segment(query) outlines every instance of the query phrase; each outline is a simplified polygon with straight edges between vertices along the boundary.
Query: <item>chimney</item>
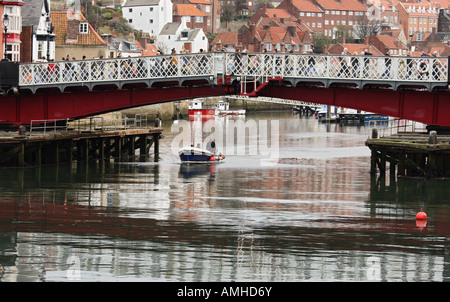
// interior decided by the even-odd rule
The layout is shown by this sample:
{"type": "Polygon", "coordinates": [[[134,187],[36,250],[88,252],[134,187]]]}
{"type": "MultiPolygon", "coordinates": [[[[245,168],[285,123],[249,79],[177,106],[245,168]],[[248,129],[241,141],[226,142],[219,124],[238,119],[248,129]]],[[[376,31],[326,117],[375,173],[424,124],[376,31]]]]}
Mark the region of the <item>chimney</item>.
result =
{"type": "Polygon", "coordinates": [[[290,35],[293,36],[295,35],[295,26],[288,26],[287,29],[290,35]]]}

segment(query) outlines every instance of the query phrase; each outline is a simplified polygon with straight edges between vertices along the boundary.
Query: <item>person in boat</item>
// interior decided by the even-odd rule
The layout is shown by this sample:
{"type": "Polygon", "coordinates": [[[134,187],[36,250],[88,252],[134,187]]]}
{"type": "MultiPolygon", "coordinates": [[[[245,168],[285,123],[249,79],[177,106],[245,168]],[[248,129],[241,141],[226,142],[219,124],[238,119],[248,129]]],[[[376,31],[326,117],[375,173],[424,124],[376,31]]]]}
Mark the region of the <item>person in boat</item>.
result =
{"type": "Polygon", "coordinates": [[[217,152],[216,151],[216,145],[214,140],[213,140],[209,142],[208,141],[206,148],[209,151],[213,153],[217,152]]]}

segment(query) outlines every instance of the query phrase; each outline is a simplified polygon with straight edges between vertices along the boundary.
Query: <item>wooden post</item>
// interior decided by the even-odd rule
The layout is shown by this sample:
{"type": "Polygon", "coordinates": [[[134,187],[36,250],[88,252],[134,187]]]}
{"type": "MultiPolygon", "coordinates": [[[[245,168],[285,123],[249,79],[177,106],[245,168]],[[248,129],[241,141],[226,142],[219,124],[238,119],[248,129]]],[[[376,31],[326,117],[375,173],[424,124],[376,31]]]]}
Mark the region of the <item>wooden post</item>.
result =
{"type": "Polygon", "coordinates": [[[105,160],[105,139],[103,138],[101,138],[99,142],[100,144],[99,150],[99,154],[100,162],[103,164],[105,160]]]}
{"type": "Polygon", "coordinates": [[[36,165],[41,166],[42,164],[42,143],[40,142],[39,141],[36,152],[35,153],[35,159],[36,165]]]}
{"type": "Polygon", "coordinates": [[[159,134],[157,133],[153,135],[154,139],[154,161],[158,161],[159,159],[159,134]]]}
{"type": "Polygon", "coordinates": [[[24,166],[25,164],[25,143],[23,142],[20,143],[20,148],[18,154],[18,165],[20,166],[24,166]]]}
{"type": "Polygon", "coordinates": [[[371,151],[371,165],[370,174],[372,175],[376,175],[377,158],[377,153],[373,148],[371,151]]]}

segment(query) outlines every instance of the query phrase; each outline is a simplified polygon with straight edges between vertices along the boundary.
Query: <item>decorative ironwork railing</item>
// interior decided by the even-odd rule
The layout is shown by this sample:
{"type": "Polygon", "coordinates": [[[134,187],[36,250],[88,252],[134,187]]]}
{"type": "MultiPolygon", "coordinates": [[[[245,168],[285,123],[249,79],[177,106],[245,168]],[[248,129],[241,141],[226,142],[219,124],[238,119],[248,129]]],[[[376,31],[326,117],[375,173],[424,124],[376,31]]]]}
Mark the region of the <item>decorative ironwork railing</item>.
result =
{"type": "Polygon", "coordinates": [[[229,75],[233,76],[266,78],[273,77],[306,79],[367,80],[387,82],[392,82],[449,83],[449,59],[440,57],[396,57],[321,55],[316,55],[265,53],[203,53],[201,54],[186,54],[129,58],[87,60],[24,64],[20,64],[19,86],[45,86],[58,84],[91,83],[161,79],[206,77],[210,79],[229,75]]]}

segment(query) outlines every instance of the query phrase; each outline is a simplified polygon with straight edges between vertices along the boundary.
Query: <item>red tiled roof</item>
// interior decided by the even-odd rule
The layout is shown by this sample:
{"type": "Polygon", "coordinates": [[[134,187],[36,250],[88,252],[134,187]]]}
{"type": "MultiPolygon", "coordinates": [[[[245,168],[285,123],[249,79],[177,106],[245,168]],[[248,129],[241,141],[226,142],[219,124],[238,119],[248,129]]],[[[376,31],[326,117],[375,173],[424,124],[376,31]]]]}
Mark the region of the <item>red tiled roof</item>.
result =
{"type": "Polygon", "coordinates": [[[238,33],[236,32],[219,32],[214,39],[211,44],[216,44],[220,42],[223,45],[236,45],[238,42],[238,33]]]}
{"type": "Polygon", "coordinates": [[[387,48],[392,49],[407,49],[407,47],[401,43],[398,39],[389,35],[385,35],[381,34],[376,36],[387,48]]]}
{"type": "Polygon", "coordinates": [[[157,47],[151,44],[147,44],[145,48],[145,49],[142,50],[141,54],[144,56],[152,56],[157,55],[158,50],[157,47]]]}
{"type": "Polygon", "coordinates": [[[286,27],[271,27],[267,29],[258,28],[256,29],[257,33],[257,37],[262,43],[279,44],[303,44],[304,39],[306,36],[306,32],[301,32],[297,26],[293,35],[289,34],[289,29],[286,27]]]}
{"type": "Polygon", "coordinates": [[[293,5],[303,12],[322,12],[322,10],[310,0],[292,0],[293,5]]]}
{"type": "Polygon", "coordinates": [[[85,34],[80,34],[78,27],[80,22],[87,22],[84,16],[80,13],[77,22],[70,23],[70,26],[75,26],[78,28],[72,28],[71,30],[76,33],[76,39],[73,39],[73,41],[66,41],[66,37],[69,29],[69,25],[68,12],[64,11],[65,12],[51,12],[51,16],[52,24],[55,28],[55,33],[56,37],[55,41],[56,45],[79,45],[84,46],[103,45],[107,45],[103,40],[93,28],[89,23],[89,33],[85,34]]]}
{"type": "Polygon", "coordinates": [[[194,4],[198,4],[211,5],[211,2],[207,0],[188,0],[189,3],[194,4]]]}
{"type": "Polygon", "coordinates": [[[173,13],[174,15],[183,16],[206,16],[206,14],[199,10],[196,6],[189,4],[177,4],[173,5],[173,13]]]}
{"type": "Polygon", "coordinates": [[[367,7],[365,7],[362,3],[357,0],[342,0],[336,1],[338,0],[316,0],[319,5],[324,9],[326,10],[357,11],[367,11],[367,7]]]}
{"type": "Polygon", "coordinates": [[[283,9],[273,9],[267,8],[266,11],[267,16],[271,18],[288,18],[292,16],[288,13],[288,12],[283,9]]]}

